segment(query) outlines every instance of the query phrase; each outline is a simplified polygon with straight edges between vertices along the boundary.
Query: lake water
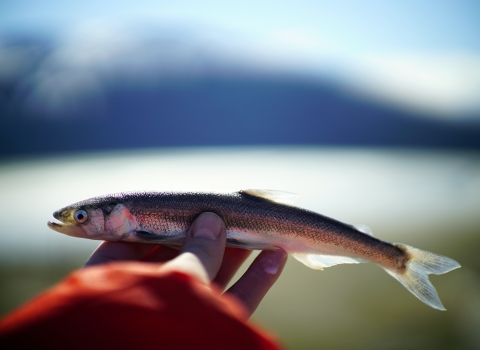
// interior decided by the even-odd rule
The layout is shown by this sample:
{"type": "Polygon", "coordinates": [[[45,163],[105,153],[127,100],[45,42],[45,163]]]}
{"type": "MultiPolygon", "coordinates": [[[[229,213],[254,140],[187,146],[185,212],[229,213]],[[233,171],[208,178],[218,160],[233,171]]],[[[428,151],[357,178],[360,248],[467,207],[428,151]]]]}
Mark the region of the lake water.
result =
{"type": "Polygon", "coordinates": [[[369,225],[377,237],[402,241],[415,240],[429,242],[423,233],[434,232],[438,235],[456,234],[446,229],[480,224],[480,154],[430,152],[410,150],[401,151],[395,150],[290,147],[244,148],[155,149],[140,151],[90,154],[8,162],[0,163],[0,221],[5,229],[0,238],[0,259],[10,259],[41,256],[50,257],[70,251],[79,252],[91,250],[95,243],[64,236],[48,229],[46,224],[55,210],[74,202],[102,194],[135,190],[198,190],[233,191],[252,188],[282,190],[299,194],[297,205],[349,223],[363,223],[369,225]]]}

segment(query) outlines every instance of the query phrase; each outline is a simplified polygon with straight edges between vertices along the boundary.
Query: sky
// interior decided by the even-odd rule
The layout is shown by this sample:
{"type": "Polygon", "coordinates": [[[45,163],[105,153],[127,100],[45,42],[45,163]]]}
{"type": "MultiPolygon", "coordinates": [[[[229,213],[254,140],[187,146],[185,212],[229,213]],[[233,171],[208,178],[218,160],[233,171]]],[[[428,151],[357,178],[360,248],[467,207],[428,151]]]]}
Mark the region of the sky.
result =
{"type": "Polygon", "coordinates": [[[267,36],[273,33],[291,30],[305,31],[322,38],[327,42],[347,50],[371,52],[371,51],[422,50],[432,51],[457,50],[480,51],[480,4],[476,1],[380,1],[295,1],[248,1],[236,2],[214,1],[151,1],[141,0],[134,3],[130,1],[68,1],[48,0],[40,2],[29,0],[3,0],[0,6],[0,30],[37,29],[54,30],[77,23],[98,20],[122,22],[149,21],[178,21],[208,24],[251,37],[267,36]]]}
{"type": "Polygon", "coordinates": [[[480,118],[480,7],[479,1],[345,1],[244,1],[240,2],[210,1],[72,1],[45,0],[41,2],[28,0],[3,0],[0,4],[0,36],[15,33],[31,33],[49,35],[59,39],[64,45],[90,47],[90,51],[96,51],[94,44],[104,47],[114,43],[121,45],[136,36],[148,36],[158,32],[170,31],[187,37],[193,42],[216,50],[218,55],[259,65],[262,69],[274,67],[310,75],[329,76],[340,82],[350,92],[415,111],[444,118],[480,118]]]}

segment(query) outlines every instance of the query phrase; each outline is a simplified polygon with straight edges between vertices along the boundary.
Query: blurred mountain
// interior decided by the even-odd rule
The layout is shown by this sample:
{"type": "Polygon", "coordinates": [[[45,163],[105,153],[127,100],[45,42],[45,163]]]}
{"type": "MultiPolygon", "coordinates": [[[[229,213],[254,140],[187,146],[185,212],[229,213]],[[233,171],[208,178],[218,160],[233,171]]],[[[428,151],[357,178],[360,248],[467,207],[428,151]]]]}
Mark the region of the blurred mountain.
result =
{"type": "MultiPolygon", "coordinates": [[[[330,79],[308,78],[289,73],[275,72],[262,73],[257,69],[217,61],[207,54],[189,53],[189,60],[181,60],[174,55],[156,64],[163,67],[159,73],[154,59],[150,58],[143,66],[138,54],[133,65],[129,67],[128,60],[109,69],[109,62],[104,63],[102,69],[87,67],[65,67],[52,59],[55,48],[51,42],[19,38],[7,43],[10,49],[11,63],[23,59],[22,65],[11,65],[16,69],[4,70],[0,85],[0,156],[33,155],[63,152],[73,152],[166,146],[224,145],[315,145],[473,149],[480,150],[480,123],[427,118],[350,94],[338,83],[330,79]]],[[[165,52],[157,53],[161,57],[166,57],[165,52]]]]}

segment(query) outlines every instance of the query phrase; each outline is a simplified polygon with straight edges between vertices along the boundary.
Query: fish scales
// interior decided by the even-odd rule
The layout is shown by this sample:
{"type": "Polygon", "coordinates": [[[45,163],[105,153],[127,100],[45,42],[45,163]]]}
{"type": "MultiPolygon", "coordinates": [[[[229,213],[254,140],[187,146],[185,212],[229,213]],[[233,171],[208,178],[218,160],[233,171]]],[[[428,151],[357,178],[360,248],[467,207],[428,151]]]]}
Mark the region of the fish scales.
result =
{"type": "Polygon", "coordinates": [[[124,203],[135,216],[142,227],[151,229],[156,232],[169,232],[176,233],[189,227],[195,218],[201,213],[207,211],[214,212],[223,218],[228,231],[237,230],[251,230],[257,232],[262,232],[269,236],[282,235],[305,238],[317,245],[326,244],[341,246],[353,254],[372,258],[379,262],[387,263],[392,266],[397,266],[397,259],[402,259],[404,254],[400,249],[373,237],[362,234],[350,226],[311,211],[285,205],[279,206],[278,204],[244,195],[230,195],[222,196],[197,193],[186,193],[179,195],[175,193],[164,193],[159,196],[148,196],[146,201],[140,192],[123,198],[124,203]],[[162,225],[165,221],[171,224],[166,226],[162,225]]]}
{"type": "Polygon", "coordinates": [[[54,217],[63,223],[49,222],[49,227],[55,230],[72,236],[92,239],[115,240],[161,244],[171,246],[182,245],[186,232],[196,218],[203,212],[214,212],[224,220],[227,231],[227,245],[247,249],[276,249],[281,248],[292,254],[295,258],[309,267],[319,269],[343,263],[356,263],[369,261],[378,264],[422,301],[437,309],[444,309],[435,289],[428,279],[428,274],[442,274],[460,266],[457,262],[449,258],[423,251],[406,245],[389,243],[376,238],[357,227],[336,220],[311,211],[284,203],[290,196],[278,191],[246,190],[227,194],[195,192],[133,192],[97,197],[70,205],[55,212],[54,217]]]}

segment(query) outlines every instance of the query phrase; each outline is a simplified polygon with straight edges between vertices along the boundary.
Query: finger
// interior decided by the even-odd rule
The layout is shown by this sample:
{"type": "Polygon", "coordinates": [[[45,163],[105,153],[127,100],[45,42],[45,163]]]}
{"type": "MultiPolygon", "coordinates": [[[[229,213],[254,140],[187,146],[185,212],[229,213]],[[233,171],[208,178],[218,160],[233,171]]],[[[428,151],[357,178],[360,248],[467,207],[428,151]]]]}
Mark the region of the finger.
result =
{"type": "Polygon", "coordinates": [[[179,255],[179,249],[176,249],[164,246],[157,245],[157,246],[145,255],[140,261],[151,262],[165,262],[171,260],[175,258],[179,255]]]}
{"type": "Polygon", "coordinates": [[[203,282],[208,283],[213,280],[219,269],[221,264],[225,248],[226,238],[226,230],[223,220],[215,214],[207,212],[202,214],[196,219],[187,233],[185,241],[180,251],[180,255],[162,266],[161,270],[173,270],[182,271],[194,276],[203,282]]]}
{"type": "Polygon", "coordinates": [[[220,268],[213,282],[220,288],[223,290],[225,288],[242,264],[248,257],[252,252],[249,250],[227,247],[224,254],[222,263],[220,268]]]}
{"type": "Polygon", "coordinates": [[[155,247],[150,244],[123,242],[103,241],[86,262],[85,267],[116,261],[138,260],[147,254],[147,253],[155,247]]]}
{"type": "Polygon", "coordinates": [[[246,308],[248,312],[248,316],[252,315],[268,291],[276,281],[284,268],[288,254],[281,248],[273,251],[262,251],[257,257],[245,273],[227,292],[228,293],[238,298],[246,308]]]}

